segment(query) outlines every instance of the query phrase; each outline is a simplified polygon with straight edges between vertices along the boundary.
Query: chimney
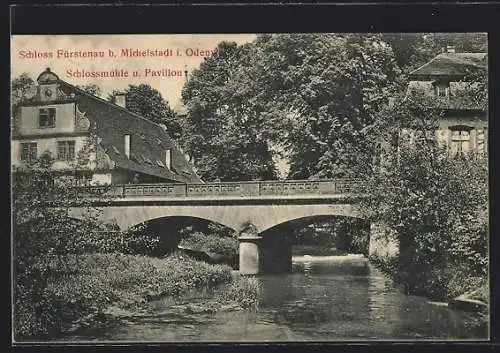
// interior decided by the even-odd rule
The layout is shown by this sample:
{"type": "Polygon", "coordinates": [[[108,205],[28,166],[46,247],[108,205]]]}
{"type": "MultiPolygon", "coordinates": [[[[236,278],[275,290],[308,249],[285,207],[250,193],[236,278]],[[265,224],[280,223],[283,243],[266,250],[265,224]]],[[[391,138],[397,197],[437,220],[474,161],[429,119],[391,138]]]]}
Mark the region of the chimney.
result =
{"type": "Polygon", "coordinates": [[[165,165],[170,171],[172,168],[171,153],[171,149],[167,149],[165,155],[165,165]]]}
{"type": "Polygon", "coordinates": [[[126,134],[125,136],[124,134],[124,152],[127,159],[130,159],[130,154],[131,140],[131,136],[130,134],[126,134]]]}
{"type": "Polygon", "coordinates": [[[122,92],[120,92],[115,94],[115,104],[124,108],[126,108],[126,94],[122,92]]]}
{"type": "Polygon", "coordinates": [[[451,46],[449,44],[446,48],[446,52],[449,53],[455,53],[455,46],[451,46]]]}

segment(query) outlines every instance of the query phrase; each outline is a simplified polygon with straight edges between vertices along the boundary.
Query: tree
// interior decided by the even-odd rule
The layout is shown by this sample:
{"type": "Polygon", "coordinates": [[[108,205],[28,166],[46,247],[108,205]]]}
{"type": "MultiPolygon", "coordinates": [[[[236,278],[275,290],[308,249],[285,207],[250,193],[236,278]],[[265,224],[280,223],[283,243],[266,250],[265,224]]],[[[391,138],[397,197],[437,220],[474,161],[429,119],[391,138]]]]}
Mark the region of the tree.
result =
{"type": "Polygon", "coordinates": [[[205,59],[198,70],[194,70],[182,93],[183,100],[188,108],[188,113],[185,123],[185,132],[182,142],[185,150],[194,157],[198,173],[203,180],[220,180],[224,181],[237,180],[276,179],[276,172],[262,117],[237,95],[240,89],[237,80],[240,74],[239,70],[242,65],[251,65],[252,45],[237,46],[236,43],[223,42],[218,45],[216,55],[205,59]]]}
{"type": "Polygon", "coordinates": [[[17,105],[34,94],[35,87],[35,83],[33,79],[26,73],[22,73],[21,75],[12,80],[11,85],[11,106],[13,107],[17,105]]]}
{"type": "MultiPolygon", "coordinates": [[[[101,310],[106,303],[88,303],[89,297],[82,295],[77,303],[67,301],[54,291],[54,285],[78,272],[86,259],[84,254],[117,252],[128,253],[139,249],[143,251],[158,244],[158,239],[129,232],[120,232],[114,225],[104,224],[99,221],[100,209],[94,206],[95,201],[106,201],[111,197],[106,188],[84,190],[75,187],[78,181],[79,173],[94,166],[89,157],[95,153],[95,139],[91,137],[63,174],[55,172],[53,168],[54,159],[49,152],[43,154],[38,158],[14,169],[12,183],[14,290],[14,332],[16,340],[37,338],[58,333],[64,320],[71,322],[88,314],[95,314],[94,310],[101,310]],[[77,220],[72,215],[71,208],[76,206],[85,211],[85,219],[77,220]]],[[[81,286],[89,291],[93,290],[91,280],[81,286]]]]}
{"type": "MultiPolygon", "coordinates": [[[[127,109],[143,117],[156,123],[165,125],[168,133],[172,138],[177,139],[182,135],[182,126],[179,118],[169,106],[168,102],[164,99],[159,91],[146,84],[141,84],[139,85],[129,85],[125,92],[120,92],[126,94],[126,105],[127,109]]],[[[115,90],[108,96],[108,100],[114,103],[116,94],[119,92],[115,90]]]]}
{"type": "Polygon", "coordinates": [[[36,86],[34,81],[27,73],[23,73],[11,81],[11,108],[12,126],[12,130],[16,131],[18,124],[17,118],[19,113],[19,106],[25,101],[36,93],[36,86]]]}
{"type": "Polygon", "coordinates": [[[433,135],[443,111],[435,100],[417,95],[400,100],[392,107],[385,109],[381,114],[384,118],[385,125],[378,137],[384,146],[383,161],[379,172],[366,176],[366,187],[370,197],[363,200],[361,206],[367,218],[373,222],[381,222],[394,232],[399,242],[400,252],[397,262],[391,273],[398,281],[406,284],[410,292],[445,298],[463,293],[478,283],[476,279],[485,282],[488,261],[487,248],[488,239],[487,224],[488,196],[488,175],[487,160],[473,153],[455,158],[450,158],[449,152],[438,144],[433,135]],[[410,137],[401,134],[404,128],[410,131],[410,137]],[[469,282],[464,283],[462,278],[469,278],[469,282]]]}
{"type": "Polygon", "coordinates": [[[386,33],[381,35],[383,40],[390,44],[395,54],[397,63],[404,73],[406,74],[420,67],[440,53],[448,46],[453,46],[456,52],[487,52],[487,33],[400,33],[396,34],[392,33],[386,33]]]}
{"type": "Polygon", "coordinates": [[[218,49],[218,55],[205,61],[188,82],[183,92],[183,98],[189,110],[188,117],[189,133],[185,142],[186,150],[203,159],[197,163],[201,170],[212,177],[224,174],[224,178],[238,178],[238,174],[249,167],[242,168],[240,161],[244,161],[244,166],[263,166],[255,170],[262,178],[273,164],[272,157],[282,152],[291,162],[290,178],[307,178],[313,175],[328,177],[357,174],[358,159],[370,154],[370,146],[363,144],[365,130],[373,121],[373,113],[386,102],[393,89],[392,84],[399,75],[391,50],[378,36],[327,34],[295,34],[291,35],[261,35],[252,43],[239,47],[222,43],[218,49]],[[203,147],[208,146],[220,146],[221,153],[203,147]],[[220,157],[228,159],[227,163],[219,162],[220,157]],[[258,146],[252,152],[252,146],[258,146]]]}
{"type": "Polygon", "coordinates": [[[76,87],[86,92],[95,96],[101,96],[102,92],[101,88],[96,84],[90,83],[92,84],[85,85],[81,85],[83,86],[77,85],[76,87]]]}
{"type": "Polygon", "coordinates": [[[266,66],[275,67],[271,71],[276,75],[262,91],[272,94],[267,100],[272,107],[277,125],[281,122],[286,137],[282,142],[290,153],[291,167],[290,177],[303,179],[315,175],[322,177],[342,177],[355,176],[362,172],[363,160],[370,157],[372,148],[367,135],[374,120],[374,113],[387,102],[389,97],[396,89],[394,83],[398,75],[398,69],[394,62],[393,55],[389,47],[376,36],[362,35],[314,35],[262,37],[265,52],[276,52],[265,56],[266,66]]]}

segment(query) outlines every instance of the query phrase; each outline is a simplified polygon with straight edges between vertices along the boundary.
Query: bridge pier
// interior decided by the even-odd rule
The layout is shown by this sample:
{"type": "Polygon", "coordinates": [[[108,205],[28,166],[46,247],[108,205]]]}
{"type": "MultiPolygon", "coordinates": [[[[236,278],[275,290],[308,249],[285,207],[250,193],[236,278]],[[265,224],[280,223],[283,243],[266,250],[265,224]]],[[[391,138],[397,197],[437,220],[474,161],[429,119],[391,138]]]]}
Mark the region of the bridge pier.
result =
{"type": "Polygon", "coordinates": [[[263,236],[261,251],[261,273],[286,273],[291,271],[292,267],[292,245],[291,236],[285,227],[286,230],[280,229],[282,232],[274,231],[263,236]]]}
{"type": "Polygon", "coordinates": [[[240,274],[247,275],[252,275],[260,273],[261,265],[261,257],[260,253],[261,247],[261,241],[262,237],[255,235],[245,235],[239,237],[239,270],[240,274]]]}

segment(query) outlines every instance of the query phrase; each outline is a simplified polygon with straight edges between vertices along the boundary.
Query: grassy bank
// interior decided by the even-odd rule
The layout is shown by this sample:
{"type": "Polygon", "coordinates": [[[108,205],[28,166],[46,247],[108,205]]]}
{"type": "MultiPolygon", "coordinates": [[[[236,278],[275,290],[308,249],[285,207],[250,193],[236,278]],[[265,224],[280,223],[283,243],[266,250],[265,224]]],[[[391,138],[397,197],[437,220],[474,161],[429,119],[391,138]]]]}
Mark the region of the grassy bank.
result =
{"type": "Polygon", "coordinates": [[[15,322],[16,340],[42,339],[46,337],[52,337],[75,327],[97,325],[108,322],[112,317],[108,313],[114,311],[132,311],[143,307],[148,301],[163,296],[176,296],[198,288],[213,288],[225,283],[230,284],[218,297],[222,301],[231,301],[243,307],[248,307],[256,303],[258,289],[244,278],[233,278],[230,267],[222,265],[211,265],[176,254],[161,258],[114,253],[106,254],[68,255],[52,259],[51,266],[45,269],[45,284],[41,290],[36,292],[27,288],[17,288],[15,322]]]}

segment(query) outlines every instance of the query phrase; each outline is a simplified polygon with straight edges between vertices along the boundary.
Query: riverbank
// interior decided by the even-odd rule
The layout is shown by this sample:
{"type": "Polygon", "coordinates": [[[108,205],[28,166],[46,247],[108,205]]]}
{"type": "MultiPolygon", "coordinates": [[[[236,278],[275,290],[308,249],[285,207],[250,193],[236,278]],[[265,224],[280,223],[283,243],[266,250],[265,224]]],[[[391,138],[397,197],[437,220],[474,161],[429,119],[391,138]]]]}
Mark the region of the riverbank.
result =
{"type": "Polygon", "coordinates": [[[30,298],[30,293],[20,293],[20,300],[16,304],[20,306],[16,318],[16,332],[21,334],[20,339],[42,339],[46,337],[54,338],[60,335],[87,327],[102,326],[113,322],[127,315],[144,309],[149,302],[162,297],[179,296],[195,289],[212,289],[225,284],[228,285],[217,296],[217,301],[212,303],[211,311],[221,309],[226,305],[249,307],[256,305],[259,287],[248,278],[234,277],[231,267],[223,265],[212,265],[177,254],[170,255],[162,258],[114,253],[110,254],[97,254],[69,255],[53,259],[52,266],[47,273],[46,285],[40,298],[30,298]]]}
{"type": "Polygon", "coordinates": [[[487,278],[472,275],[465,270],[460,268],[451,269],[447,268],[441,269],[437,269],[420,283],[416,283],[408,284],[404,276],[404,271],[399,270],[394,261],[385,261],[375,258],[370,258],[370,262],[376,267],[397,285],[403,293],[410,295],[415,295],[427,298],[431,304],[442,306],[446,306],[469,312],[475,313],[487,320],[486,316],[488,312],[490,294],[487,278]]]}
{"type": "Polygon", "coordinates": [[[432,305],[423,297],[402,294],[380,271],[369,264],[368,271],[359,271],[359,266],[344,262],[341,267],[335,262],[317,261],[311,260],[311,267],[301,267],[299,263],[291,273],[263,274],[252,277],[262,285],[259,301],[259,310],[241,310],[238,306],[224,305],[223,310],[211,311],[210,304],[215,302],[215,307],[221,307],[220,299],[216,298],[225,286],[209,291],[194,291],[175,297],[163,297],[148,304],[149,309],[124,318],[113,327],[70,334],[64,337],[65,342],[160,342],[214,342],[251,342],[318,341],[331,342],[387,340],[485,340],[488,336],[488,327],[472,314],[463,311],[432,305]]]}

